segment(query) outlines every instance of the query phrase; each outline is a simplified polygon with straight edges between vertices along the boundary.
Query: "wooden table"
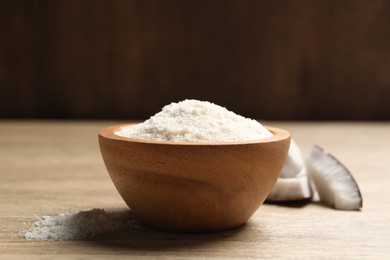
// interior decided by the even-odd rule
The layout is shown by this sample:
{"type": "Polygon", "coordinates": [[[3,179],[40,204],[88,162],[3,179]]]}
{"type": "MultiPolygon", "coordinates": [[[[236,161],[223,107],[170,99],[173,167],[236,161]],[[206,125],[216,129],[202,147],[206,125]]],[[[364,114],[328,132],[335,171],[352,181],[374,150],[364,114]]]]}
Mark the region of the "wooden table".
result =
{"type": "Polygon", "coordinates": [[[98,129],[118,122],[44,121],[0,121],[0,258],[9,259],[41,258],[52,259],[88,258],[106,259],[115,256],[144,256],[148,258],[269,258],[327,259],[331,258],[352,259],[390,259],[390,123],[344,123],[268,122],[273,125],[289,130],[306,156],[312,144],[319,144],[340,159],[352,172],[360,187],[364,200],[364,208],[360,211],[340,211],[329,208],[316,201],[306,205],[263,205],[247,224],[237,229],[219,233],[193,234],[167,232],[145,227],[127,230],[116,234],[108,234],[82,241],[26,241],[18,232],[28,229],[38,216],[53,215],[66,211],[87,210],[94,208],[115,209],[126,208],[108,176],[100,155],[97,140],[98,129]]]}

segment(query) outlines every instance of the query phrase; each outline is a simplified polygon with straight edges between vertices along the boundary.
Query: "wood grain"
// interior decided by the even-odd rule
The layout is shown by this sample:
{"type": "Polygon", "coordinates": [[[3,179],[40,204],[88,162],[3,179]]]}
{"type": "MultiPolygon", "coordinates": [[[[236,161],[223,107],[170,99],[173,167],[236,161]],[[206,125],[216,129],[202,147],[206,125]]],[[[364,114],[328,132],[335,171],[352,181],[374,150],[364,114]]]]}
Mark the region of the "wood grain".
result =
{"type": "Polygon", "coordinates": [[[390,2],[385,0],[335,0],[235,1],[183,1],[129,0],[31,1],[15,0],[0,3],[0,117],[15,118],[117,118],[143,119],[150,116],[172,101],[194,98],[211,101],[253,118],[276,119],[343,119],[390,120],[390,110],[388,102],[390,96],[390,31],[390,2]]]}
{"type": "Polygon", "coordinates": [[[121,210],[127,208],[109,178],[99,152],[97,134],[100,129],[119,122],[13,121],[0,121],[0,258],[5,259],[53,259],[109,258],[138,257],[169,259],[208,258],[268,258],[327,259],[388,259],[390,255],[390,211],[387,205],[390,197],[388,157],[390,153],[390,123],[336,123],[332,122],[314,123],[290,123],[266,122],[270,125],[288,129],[306,156],[312,144],[321,145],[344,163],[352,172],[360,187],[363,197],[363,207],[361,211],[339,211],[323,206],[319,201],[306,205],[263,205],[255,214],[248,223],[240,228],[224,232],[197,234],[167,232],[145,227],[100,236],[90,240],[57,242],[27,241],[20,237],[19,232],[28,229],[38,216],[53,215],[66,211],[100,208],[121,210]]]}

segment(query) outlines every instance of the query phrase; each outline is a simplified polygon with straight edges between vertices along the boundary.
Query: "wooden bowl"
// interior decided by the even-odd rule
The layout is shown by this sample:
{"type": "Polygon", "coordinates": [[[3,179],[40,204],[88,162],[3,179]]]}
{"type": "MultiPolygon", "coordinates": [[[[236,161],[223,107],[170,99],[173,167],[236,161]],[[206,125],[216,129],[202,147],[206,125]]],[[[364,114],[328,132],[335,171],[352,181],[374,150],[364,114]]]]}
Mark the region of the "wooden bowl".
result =
{"type": "Polygon", "coordinates": [[[114,184],[122,197],[137,218],[149,226],[176,231],[200,232],[225,230],[242,225],[248,220],[265,200],[277,180],[289,148],[290,135],[287,131],[272,127],[267,127],[275,136],[255,141],[237,142],[224,142],[208,143],[168,142],[132,139],[119,136],[114,133],[126,125],[120,125],[102,129],[99,134],[100,149],[107,169],[114,184]]]}

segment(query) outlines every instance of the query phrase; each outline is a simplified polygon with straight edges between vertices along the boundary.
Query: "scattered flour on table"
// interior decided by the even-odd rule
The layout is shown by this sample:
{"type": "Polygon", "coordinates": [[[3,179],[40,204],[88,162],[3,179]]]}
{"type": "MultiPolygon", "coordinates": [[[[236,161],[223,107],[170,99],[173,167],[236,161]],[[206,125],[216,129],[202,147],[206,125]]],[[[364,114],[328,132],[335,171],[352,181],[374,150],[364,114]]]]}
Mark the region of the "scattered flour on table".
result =
{"type": "Polygon", "coordinates": [[[107,212],[103,209],[95,209],[87,211],[81,211],[74,213],[69,212],[61,213],[56,216],[44,216],[34,223],[31,229],[22,233],[24,237],[29,240],[73,240],[89,238],[100,234],[118,231],[131,227],[139,227],[140,224],[129,211],[107,212]]]}
{"type": "Polygon", "coordinates": [[[185,100],[177,103],[172,103],[164,107],[161,111],[142,123],[134,126],[127,126],[116,132],[117,135],[130,138],[149,140],[183,142],[224,142],[247,141],[271,137],[273,134],[255,120],[243,117],[232,112],[223,107],[217,105],[206,101],[190,100],[185,100]]]}

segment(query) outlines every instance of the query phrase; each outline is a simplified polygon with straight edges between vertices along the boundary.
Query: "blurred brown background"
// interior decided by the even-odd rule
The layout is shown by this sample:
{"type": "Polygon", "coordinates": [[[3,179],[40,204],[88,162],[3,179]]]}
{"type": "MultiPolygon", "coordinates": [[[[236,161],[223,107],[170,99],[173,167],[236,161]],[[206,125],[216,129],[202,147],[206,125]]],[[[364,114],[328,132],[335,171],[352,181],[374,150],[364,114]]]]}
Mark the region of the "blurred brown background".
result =
{"type": "Polygon", "coordinates": [[[390,120],[390,0],[305,0],[241,1],[237,0],[211,1],[106,0],[74,0],[54,0],[28,1],[0,1],[0,118],[74,118],[97,119],[140,119],[149,117],[171,102],[191,98],[211,101],[246,116],[261,119],[288,120],[390,120]]]}

